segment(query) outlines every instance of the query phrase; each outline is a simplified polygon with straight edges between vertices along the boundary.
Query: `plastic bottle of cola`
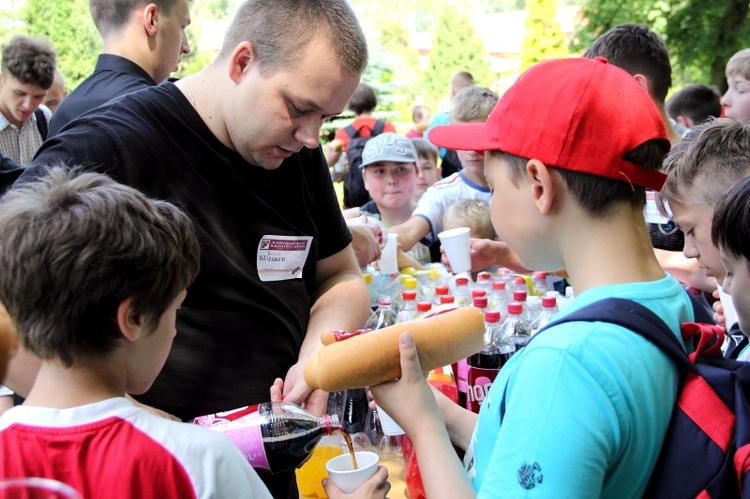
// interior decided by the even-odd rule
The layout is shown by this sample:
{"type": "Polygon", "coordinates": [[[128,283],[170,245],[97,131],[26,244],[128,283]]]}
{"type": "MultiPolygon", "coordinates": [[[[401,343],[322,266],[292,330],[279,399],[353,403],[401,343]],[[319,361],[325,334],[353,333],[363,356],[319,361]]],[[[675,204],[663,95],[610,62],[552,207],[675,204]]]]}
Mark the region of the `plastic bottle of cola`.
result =
{"type": "Polygon", "coordinates": [[[517,351],[527,344],[530,338],[530,327],[529,322],[522,317],[523,307],[521,303],[514,302],[508,305],[508,315],[502,325],[502,333],[504,337],[509,337],[514,344],[517,351]]]}
{"type": "Polygon", "coordinates": [[[495,310],[487,310],[485,314],[485,320],[486,332],[489,336],[490,340],[483,350],[467,358],[468,371],[467,378],[466,408],[478,414],[481,405],[497,375],[505,364],[515,352],[515,346],[511,339],[503,336],[500,320],[500,312],[495,310]]]}
{"type": "Polygon", "coordinates": [[[308,459],[319,440],[325,435],[329,435],[341,428],[338,417],[326,415],[319,418],[293,404],[286,402],[267,402],[254,406],[248,406],[225,412],[202,416],[195,418],[194,423],[224,434],[237,445],[252,467],[266,469],[274,473],[295,468],[301,465],[308,459]]]}

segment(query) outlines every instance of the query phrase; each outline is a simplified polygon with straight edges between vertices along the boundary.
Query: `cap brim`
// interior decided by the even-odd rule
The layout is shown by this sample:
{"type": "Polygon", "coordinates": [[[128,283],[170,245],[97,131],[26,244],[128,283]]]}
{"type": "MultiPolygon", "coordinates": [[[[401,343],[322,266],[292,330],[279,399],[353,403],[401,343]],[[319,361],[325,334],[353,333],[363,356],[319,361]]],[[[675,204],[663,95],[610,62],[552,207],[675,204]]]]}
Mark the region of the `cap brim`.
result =
{"type": "Polygon", "coordinates": [[[454,150],[482,152],[497,149],[497,144],[490,138],[486,128],[485,123],[463,123],[459,124],[442,125],[434,127],[428,134],[428,140],[432,143],[440,147],[454,150]]]}

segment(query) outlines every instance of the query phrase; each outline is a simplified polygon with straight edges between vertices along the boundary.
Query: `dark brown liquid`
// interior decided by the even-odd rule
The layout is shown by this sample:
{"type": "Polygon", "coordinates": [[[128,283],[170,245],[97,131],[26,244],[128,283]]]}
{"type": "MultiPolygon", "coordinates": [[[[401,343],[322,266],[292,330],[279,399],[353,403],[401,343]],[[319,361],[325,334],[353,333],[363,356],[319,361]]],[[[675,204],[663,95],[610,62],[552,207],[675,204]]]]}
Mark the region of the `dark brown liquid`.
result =
{"type": "Polygon", "coordinates": [[[350,434],[342,428],[338,428],[334,431],[340,432],[347,444],[350,454],[352,462],[353,470],[359,469],[358,468],[352,440],[350,434]]]}

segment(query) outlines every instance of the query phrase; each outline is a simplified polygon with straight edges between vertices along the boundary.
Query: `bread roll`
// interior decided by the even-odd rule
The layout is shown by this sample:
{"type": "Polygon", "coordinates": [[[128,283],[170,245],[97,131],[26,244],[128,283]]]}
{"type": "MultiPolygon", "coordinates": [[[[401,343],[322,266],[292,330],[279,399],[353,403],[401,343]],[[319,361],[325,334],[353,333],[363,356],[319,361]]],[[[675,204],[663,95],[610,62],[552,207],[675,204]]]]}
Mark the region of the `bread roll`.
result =
{"type": "Polygon", "coordinates": [[[467,357],[481,350],[486,345],[483,313],[478,308],[464,307],[443,314],[402,323],[324,346],[305,368],[305,380],[310,387],[331,391],[370,386],[400,377],[399,337],[408,330],[414,338],[422,370],[428,371],[467,357]]]}

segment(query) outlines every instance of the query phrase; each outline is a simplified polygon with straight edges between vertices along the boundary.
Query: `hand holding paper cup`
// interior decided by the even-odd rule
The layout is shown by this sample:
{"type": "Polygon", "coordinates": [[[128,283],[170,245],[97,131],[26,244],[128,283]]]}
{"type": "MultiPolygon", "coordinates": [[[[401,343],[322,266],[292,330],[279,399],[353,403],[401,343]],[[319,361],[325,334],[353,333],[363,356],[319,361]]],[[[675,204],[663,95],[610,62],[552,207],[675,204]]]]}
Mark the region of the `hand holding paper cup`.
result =
{"type": "Polygon", "coordinates": [[[333,458],[326,463],[326,468],[330,478],[339,489],[348,494],[352,493],[374,475],[378,468],[379,459],[378,455],[372,452],[364,451],[355,452],[357,466],[357,470],[353,469],[351,457],[348,452],[333,458]]]}
{"type": "Polygon", "coordinates": [[[465,272],[469,272],[471,269],[470,244],[470,228],[466,227],[459,227],[443,231],[438,234],[441,244],[450,263],[450,266],[454,274],[465,272]]]}

